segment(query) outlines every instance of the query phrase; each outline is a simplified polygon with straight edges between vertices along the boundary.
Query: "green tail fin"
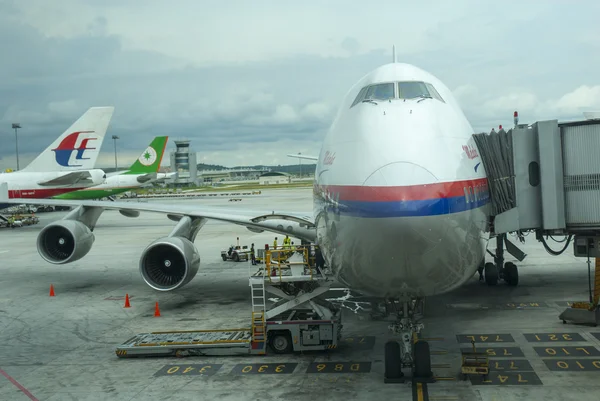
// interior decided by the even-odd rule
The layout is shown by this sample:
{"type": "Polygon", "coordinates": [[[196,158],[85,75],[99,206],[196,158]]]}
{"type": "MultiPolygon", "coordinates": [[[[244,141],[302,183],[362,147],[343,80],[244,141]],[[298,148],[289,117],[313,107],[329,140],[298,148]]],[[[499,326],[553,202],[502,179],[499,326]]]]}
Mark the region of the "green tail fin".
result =
{"type": "Polygon", "coordinates": [[[126,174],[138,174],[158,172],[160,167],[168,139],[168,136],[162,136],[160,137],[155,137],[149,146],[143,151],[139,157],[131,166],[129,170],[126,174]]]}

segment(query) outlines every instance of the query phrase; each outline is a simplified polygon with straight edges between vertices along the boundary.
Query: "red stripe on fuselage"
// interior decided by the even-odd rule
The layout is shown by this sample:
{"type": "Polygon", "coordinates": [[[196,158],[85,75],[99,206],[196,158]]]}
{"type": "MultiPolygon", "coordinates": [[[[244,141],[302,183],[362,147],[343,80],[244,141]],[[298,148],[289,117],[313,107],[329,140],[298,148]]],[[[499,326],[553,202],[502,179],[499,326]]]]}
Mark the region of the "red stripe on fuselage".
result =
{"type": "Polygon", "coordinates": [[[75,191],[85,189],[85,186],[80,188],[55,188],[33,189],[9,190],[9,199],[16,198],[25,198],[29,199],[33,198],[38,199],[48,198],[66,193],[75,191]]]}
{"type": "Polygon", "coordinates": [[[487,178],[476,179],[408,186],[356,186],[338,185],[320,186],[321,191],[337,194],[339,194],[339,200],[350,201],[375,202],[423,200],[465,196],[464,189],[466,187],[487,186],[487,178]]]}

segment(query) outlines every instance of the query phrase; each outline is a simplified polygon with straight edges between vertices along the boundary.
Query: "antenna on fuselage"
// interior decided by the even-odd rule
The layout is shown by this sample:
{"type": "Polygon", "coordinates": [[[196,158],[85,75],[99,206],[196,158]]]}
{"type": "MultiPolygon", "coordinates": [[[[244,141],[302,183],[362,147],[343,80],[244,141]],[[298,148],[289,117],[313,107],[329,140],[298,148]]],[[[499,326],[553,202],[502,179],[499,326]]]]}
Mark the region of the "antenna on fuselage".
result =
{"type": "Polygon", "coordinates": [[[393,63],[396,63],[397,62],[396,58],[395,45],[393,45],[393,50],[392,48],[393,56],[393,63]]]}

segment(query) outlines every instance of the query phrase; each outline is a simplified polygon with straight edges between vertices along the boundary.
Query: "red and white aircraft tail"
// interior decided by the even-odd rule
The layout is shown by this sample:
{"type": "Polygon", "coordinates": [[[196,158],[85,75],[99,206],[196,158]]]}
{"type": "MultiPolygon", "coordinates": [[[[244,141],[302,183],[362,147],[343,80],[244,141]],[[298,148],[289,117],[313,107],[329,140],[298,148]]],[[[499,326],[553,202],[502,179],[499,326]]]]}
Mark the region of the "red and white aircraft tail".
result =
{"type": "Polygon", "coordinates": [[[111,107],[93,107],[89,109],[59,137],[35,159],[26,167],[21,170],[28,172],[73,171],[82,170],[90,170],[94,168],[109,124],[115,108],[111,107]]]}

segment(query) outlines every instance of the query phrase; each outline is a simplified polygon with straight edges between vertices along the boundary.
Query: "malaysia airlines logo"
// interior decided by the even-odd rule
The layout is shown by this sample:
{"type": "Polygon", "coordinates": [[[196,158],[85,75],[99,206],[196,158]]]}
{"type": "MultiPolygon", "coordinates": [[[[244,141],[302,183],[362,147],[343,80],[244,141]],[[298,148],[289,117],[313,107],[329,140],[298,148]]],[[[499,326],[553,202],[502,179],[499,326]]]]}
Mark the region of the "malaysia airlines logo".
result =
{"type": "Polygon", "coordinates": [[[463,150],[466,154],[468,158],[472,160],[473,159],[477,158],[479,156],[477,151],[473,146],[469,146],[463,145],[462,148],[463,150]]]}
{"type": "Polygon", "coordinates": [[[79,132],[74,132],[65,137],[60,143],[57,148],[51,150],[55,153],[56,162],[60,165],[66,167],[79,167],[83,164],[69,164],[73,152],[77,152],[74,160],[89,160],[89,158],[83,158],[85,150],[95,150],[95,147],[87,147],[89,141],[98,139],[96,138],[86,138],[81,141],[78,148],[74,148],[80,135],[80,134],[91,133],[96,131],[77,131],[79,132]]]}
{"type": "Polygon", "coordinates": [[[335,153],[330,153],[332,152],[327,151],[324,156],[323,164],[326,165],[332,165],[335,159],[335,153]]]}

